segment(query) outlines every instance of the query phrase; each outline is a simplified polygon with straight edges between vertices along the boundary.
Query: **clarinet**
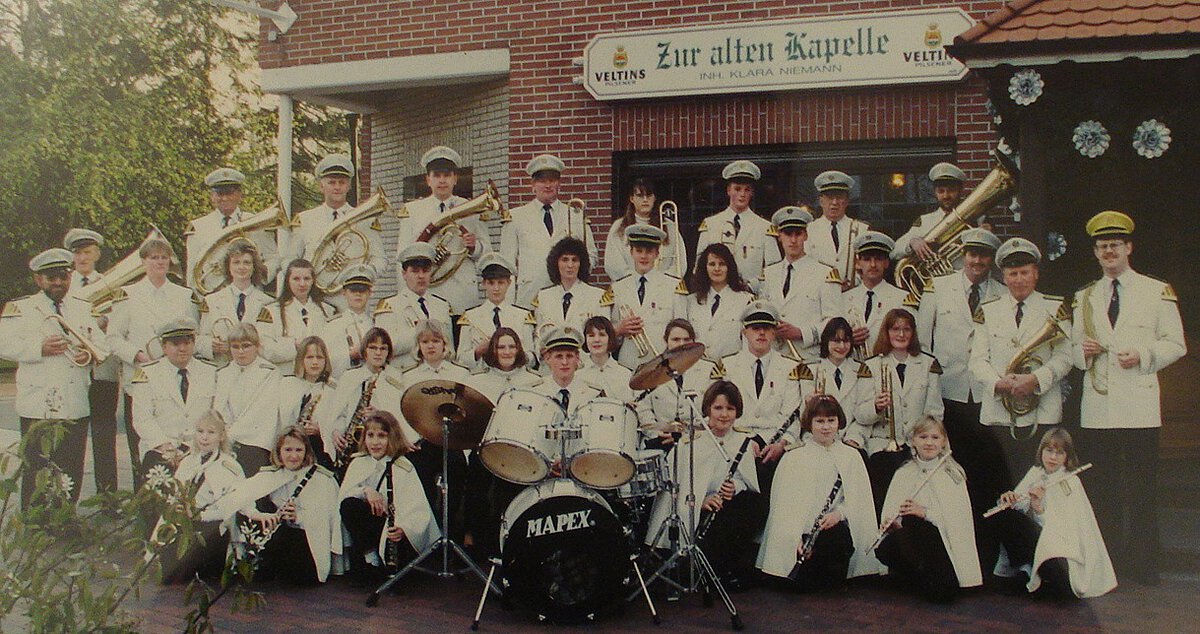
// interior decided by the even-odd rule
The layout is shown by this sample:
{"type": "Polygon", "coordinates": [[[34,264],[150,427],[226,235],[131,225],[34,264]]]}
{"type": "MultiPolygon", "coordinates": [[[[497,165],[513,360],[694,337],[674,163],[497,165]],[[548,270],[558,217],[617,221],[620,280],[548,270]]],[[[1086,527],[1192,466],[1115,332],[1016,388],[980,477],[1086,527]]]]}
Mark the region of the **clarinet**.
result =
{"type": "MultiPolygon", "coordinates": [[[[298,497],[316,471],[319,465],[313,464],[308,470],[297,485],[289,497],[275,512],[276,522],[268,528],[262,531],[262,535],[260,539],[247,540],[247,549],[252,558],[256,558],[282,524],[282,509],[293,503],[298,497]]],[[[244,535],[255,532],[254,521],[247,518],[242,527],[244,535]]]]}
{"type": "MultiPolygon", "coordinates": [[[[722,482],[732,481],[747,450],[752,439],[748,437],[744,439],[737,454],[731,462],[729,470],[722,482]]],[[[702,542],[712,524],[720,509],[710,512],[703,516],[697,529],[693,541],[698,544],[702,542]]]]}
{"type": "Polygon", "coordinates": [[[364,428],[364,422],[380,373],[371,379],[363,390],[354,412],[345,430],[346,445],[336,454],[335,466],[340,469],[347,467],[353,454],[356,453],[364,428]]]}
{"type": "Polygon", "coordinates": [[[832,508],[843,485],[842,477],[839,473],[826,501],[820,512],[817,515],[809,532],[805,534],[801,542],[797,560],[797,566],[801,565],[811,557],[817,537],[821,531],[820,526],[823,518],[832,508]]]}
{"type": "Polygon", "coordinates": [[[777,443],[796,421],[802,417],[804,408],[805,406],[802,404],[793,411],[793,412],[783,424],[772,436],[765,446],[777,443]]]}
{"type": "Polygon", "coordinates": [[[398,552],[398,543],[386,537],[386,532],[395,526],[395,509],[393,493],[393,478],[392,469],[395,462],[396,458],[392,458],[388,463],[386,467],[384,476],[386,481],[387,501],[387,516],[384,543],[384,565],[389,568],[393,568],[397,566],[398,552]]]}

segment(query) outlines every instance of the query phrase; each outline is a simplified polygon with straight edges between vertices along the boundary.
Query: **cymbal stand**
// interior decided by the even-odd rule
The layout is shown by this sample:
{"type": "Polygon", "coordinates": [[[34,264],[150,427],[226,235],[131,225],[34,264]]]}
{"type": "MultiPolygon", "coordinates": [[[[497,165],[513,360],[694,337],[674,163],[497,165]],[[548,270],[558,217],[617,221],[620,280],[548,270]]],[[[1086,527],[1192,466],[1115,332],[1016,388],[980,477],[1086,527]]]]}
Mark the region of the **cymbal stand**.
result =
{"type": "Polygon", "coordinates": [[[460,545],[448,536],[450,530],[448,498],[449,478],[448,474],[449,432],[451,423],[462,418],[461,409],[455,403],[445,403],[438,407],[442,422],[442,471],[438,479],[439,498],[441,506],[441,537],[423,551],[418,557],[394,574],[370,594],[365,603],[370,607],[376,606],[382,593],[386,591],[399,580],[414,570],[419,570],[441,578],[450,578],[468,569],[485,582],[485,591],[489,588],[498,595],[502,594],[499,588],[492,581],[492,577],[485,574],[460,545]],[[442,558],[440,571],[418,568],[421,563],[440,550],[442,558]],[[467,567],[456,571],[451,571],[449,565],[451,550],[467,567]]]}
{"type": "MultiPolygon", "coordinates": [[[[694,408],[689,406],[688,436],[689,440],[688,471],[689,490],[686,499],[690,523],[685,525],[678,511],[680,479],[678,442],[673,450],[670,513],[650,542],[652,547],[657,544],[665,531],[669,537],[672,553],[644,583],[649,586],[659,579],[669,586],[686,593],[703,592],[706,606],[711,602],[710,592],[715,591],[729,613],[732,630],[741,631],[744,625],[735,605],[700,546],[694,540],[694,529],[696,525],[695,472],[695,423],[694,408]],[[688,585],[684,585],[669,576],[681,564],[680,560],[686,558],[689,563],[688,585]]],[[[683,395],[681,385],[677,395],[677,412],[683,395]]],[[[627,597],[627,602],[637,596],[636,592],[627,597]]],[[[707,423],[701,419],[701,424],[708,430],[707,423]]],[[[672,372],[674,378],[680,375],[672,372]]]]}

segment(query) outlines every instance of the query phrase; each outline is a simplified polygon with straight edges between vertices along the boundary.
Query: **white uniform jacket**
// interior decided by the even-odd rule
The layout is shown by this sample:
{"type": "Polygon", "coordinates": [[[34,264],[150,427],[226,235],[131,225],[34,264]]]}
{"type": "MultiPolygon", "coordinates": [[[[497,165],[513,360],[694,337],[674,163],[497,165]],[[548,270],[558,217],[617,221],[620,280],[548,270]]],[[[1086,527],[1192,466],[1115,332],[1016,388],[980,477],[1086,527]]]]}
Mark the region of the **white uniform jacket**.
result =
{"type": "Polygon", "coordinates": [[[350,368],[352,364],[350,353],[352,349],[357,350],[361,343],[362,338],[374,325],[374,317],[368,310],[361,313],[345,310],[330,318],[320,331],[320,335],[328,348],[333,377],[339,377],[350,368]]]}
{"type": "Polygon", "coordinates": [[[280,377],[275,366],[264,359],[259,358],[245,366],[240,366],[234,361],[217,371],[214,408],[221,413],[227,424],[227,433],[231,441],[272,451],[280,429],[279,419],[280,377]]]}
{"type": "Polygon", "coordinates": [[[1120,276],[1119,315],[1114,328],[1108,321],[1107,312],[1112,292],[1112,280],[1104,279],[1076,292],[1072,336],[1074,365],[1086,370],[1082,347],[1087,331],[1084,307],[1090,301],[1091,324],[1098,342],[1109,351],[1094,358],[1092,369],[1087,371],[1083,385],[1081,424],[1083,428],[1144,428],[1161,426],[1161,409],[1158,372],[1186,354],[1186,347],[1176,294],[1169,284],[1130,270],[1120,276]],[[1121,369],[1115,353],[1127,349],[1137,350],[1142,358],[1139,365],[1129,369],[1121,369]],[[1097,393],[1096,384],[1107,391],[1107,395],[1097,393]]]}
{"type": "Polygon", "coordinates": [[[599,389],[586,383],[577,375],[569,386],[565,388],[561,387],[551,378],[547,377],[540,383],[530,388],[536,392],[542,394],[561,404],[562,391],[565,389],[569,394],[569,400],[566,413],[567,418],[574,415],[578,408],[595,399],[602,397],[599,389]]]}
{"type": "Polygon", "coordinates": [[[782,260],[764,269],[759,296],[777,306],[782,321],[794,325],[802,331],[803,340],[795,343],[797,350],[807,362],[819,358],[818,342],[822,331],[829,320],[835,317],[844,315],[841,287],[841,279],[836,269],[820,263],[812,255],[806,255],[793,262],[782,260]],[[789,265],[793,266],[791,281],[786,296],[783,291],[787,277],[789,265]]]}
{"type": "Polygon", "coordinates": [[[536,332],[540,333],[548,326],[558,326],[571,327],[582,333],[585,322],[593,316],[609,316],[610,311],[601,304],[605,293],[604,289],[578,281],[570,290],[571,300],[567,307],[565,316],[563,309],[565,296],[568,291],[560,284],[543,289],[538,292],[533,302],[534,315],[537,323],[536,332]]]}
{"type": "Polygon", "coordinates": [[[895,241],[895,245],[891,253],[891,258],[896,261],[912,253],[909,243],[915,238],[923,237],[939,222],[948,214],[939,207],[918,217],[907,231],[895,241]]]}
{"type": "Polygon", "coordinates": [[[860,401],[855,415],[856,429],[846,431],[846,438],[857,440],[870,455],[887,447],[890,438],[890,430],[882,419],[882,415],[875,410],[875,397],[879,393],[882,374],[881,365],[886,362],[891,381],[897,443],[902,445],[909,442],[912,427],[926,415],[942,421],[944,414],[944,406],[940,384],[942,370],[937,359],[927,354],[923,353],[905,358],[905,380],[901,383],[897,367],[900,362],[892,355],[871,357],[865,363],[871,374],[873,385],[867,389],[867,397],[860,401]]]}
{"type": "Polygon", "coordinates": [[[135,370],[135,357],[139,351],[145,351],[156,338],[158,328],[170,321],[187,317],[199,322],[198,299],[190,289],[175,284],[167,280],[157,289],[146,277],[137,282],[123,287],[115,297],[107,334],[110,349],[122,360],[122,375],[127,382],[135,370]]]}
{"type": "MultiPolygon", "coordinates": [[[[800,370],[802,402],[807,403],[808,397],[815,394],[819,384],[826,394],[834,397],[842,407],[847,419],[847,427],[842,431],[846,440],[854,440],[864,447],[863,439],[856,436],[854,423],[858,409],[865,401],[874,399],[877,386],[869,366],[864,363],[847,358],[838,366],[827,358],[804,365],[800,370]],[[840,371],[841,381],[840,388],[837,379],[840,371]]],[[[793,427],[798,431],[800,426],[797,422],[793,427]]]]}
{"type": "MultiPolygon", "coordinates": [[[[725,377],[725,368],[721,363],[704,358],[683,373],[682,392],[676,380],[671,380],[656,387],[646,396],[636,395],[641,398],[635,404],[640,428],[647,439],[654,439],[673,422],[678,421],[684,424],[699,425],[702,419],[701,407],[704,393],[713,382],[725,377]]],[[[739,426],[745,424],[743,419],[739,426]]],[[[740,391],[746,389],[739,386],[740,391]]]]}
{"type": "Polygon", "coordinates": [[[725,243],[733,253],[741,276],[755,291],[760,293],[758,285],[765,267],[780,260],[781,256],[772,226],[770,221],[749,210],[737,214],[729,207],[707,218],[700,225],[696,253],[697,257],[709,245],[715,243],[725,243]],[[740,231],[735,232],[734,216],[740,216],[740,231]]]}
{"type": "Polygon", "coordinates": [[[313,405],[313,420],[320,426],[320,421],[317,417],[317,409],[322,401],[326,399],[333,401],[337,383],[331,380],[327,383],[318,382],[312,383],[293,375],[282,376],[279,382],[278,393],[278,417],[280,430],[300,424],[300,416],[307,399],[318,399],[317,403],[313,405]]]}
{"type": "Polygon", "coordinates": [[[392,340],[394,358],[402,358],[406,364],[415,357],[416,343],[415,338],[417,327],[421,322],[430,319],[437,320],[447,329],[452,328],[451,313],[451,304],[445,299],[430,292],[421,297],[406,287],[396,294],[379,301],[374,312],[375,325],[387,331],[392,340]]]}
{"type": "MultiPolygon", "coordinates": [[[[1042,365],[1032,372],[1039,382],[1036,391],[1038,404],[1035,410],[1016,419],[1004,408],[1000,395],[994,392],[995,384],[1007,374],[1006,368],[1017,352],[1034,338],[1062,308],[1062,298],[1044,295],[1036,291],[1023,301],[1023,315],[1020,327],[1016,326],[1015,315],[1017,303],[1010,293],[983,305],[976,315],[976,322],[970,358],[970,368],[981,398],[980,422],[989,425],[1013,425],[1024,427],[1034,424],[1057,424],[1062,418],[1062,395],[1060,383],[1071,369],[1070,343],[1065,338],[1050,345],[1037,348],[1034,354],[1042,360],[1042,365]]],[[[1060,327],[1069,330],[1070,325],[1065,323],[1060,327]]]]}
{"type": "Polygon", "coordinates": [[[328,319],[337,314],[337,309],[330,303],[311,300],[305,305],[294,299],[283,305],[278,302],[269,303],[259,311],[255,323],[260,336],[262,356],[275,364],[286,374],[292,371],[295,358],[298,352],[297,346],[300,341],[309,336],[319,336],[328,319]]]}
{"type": "Polygon", "coordinates": [[[629,380],[632,375],[632,371],[611,358],[607,358],[602,365],[597,365],[589,354],[581,355],[580,369],[576,372],[578,377],[593,386],[603,390],[606,396],[628,402],[632,401],[633,395],[629,385],[629,380]]]}
{"type": "Polygon", "coordinates": [[[915,318],[918,311],[918,299],[886,281],[882,281],[874,289],[867,289],[862,283],[843,292],[842,297],[844,316],[853,327],[865,326],[868,330],[866,345],[867,356],[871,356],[876,342],[881,335],[880,331],[884,318],[889,311],[896,308],[906,308],[915,318]],[[871,310],[869,318],[865,317],[867,310],[868,291],[870,291],[871,310]]]}
{"type": "Polygon", "coordinates": [[[133,400],[133,425],[140,437],[139,454],[143,456],[149,451],[165,443],[178,447],[191,442],[195,421],[214,407],[217,368],[206,361],[194,358],[186,365],[189,387],[186,401],[182,398],[180,370],[164,358],[142,365],[134,373],[128,388],[133,400]]]}
{"type": "MultiPolygon", "coordinates": [[[[661,351],[663,347],[663,334],[668,323],[674,318],[686,316],[685,296],[686,289],[680,280],[657,270],[650,270],[645,275],[633,274],[613,283],[605,303],[611,305],[611,319],[614,324],[620,323],[626,310],[643,319],[643,331],[649,339],[653,347],[661,351]],[[638,292],[643,276],[646,280],[644,298],[640,302],[638,292]]],[[[617,355],[618,362],[632,370],[650,359],[653,355],[640,356],[633,337],[625,337],[617,355]]]]}
{"type": "MultiPolygon", "coordinates": [[[[330,226],[335,222],[333,209],[323,203],[318,206],[302,212],[297,216],[291,229],[290,244],[287,250],[291,255],[289,260],[302,257],[317,265],[313,257],[322,237],[330,226]]],[[[383,247],[382,228],[378,216],[374,220],[358,222],[354,228],[366,236],[371,254],[367,263],[374,267],[377,276],[384,276],[388,261],[383,247]]],[[[338,219],[344,218],[345,214],[352,211],[353,207],[347,203],[337,210],[338,219]]]]}
{"type": "Polygon", "coordinates": [[[240,291],[231,285],[204,296],[199,309],[201,314],[199,330],[196,337],[196,355],[211,360],[215,357],[213,351],[214,329],[218,321],[228,319],[221,323],[230,329],[238,323],[256,324],[263,309],[274,300],[258,288],[251,286],[244,291],[240,291]],[[245,295],[243,316],[238,318],[236,308],[241,294],[245,295]]]}
{"type": "MultiPolygon", "coordinates": [[[[46,321],[47,317],[56,314],[53,301],[43,292],[8,302],[0,316],[0,356],[18,363],[16,378],[16,410],[18,416],[33,419],[80,419],[90,415],[88,394],[91,378],[89,367],[76,367],[65,354],[42,356],[42,341],[52,334],[66,337],[60,324],[46,321]]],[[[81,335],[102,346],[105,340],[87,302],[69,295],[60,303],[61,317],[81,335]]]]}
{"type": "MultiPolygon", "coordinates": [[[[488,366],[486,370],[473,372],[470,376],[468,384],[479,392],[495,405],[504,391],[511,388],[530,388],[543,380],[542,376],[525,367],[520,367],[507,371],[488,366]]],[[[612,365],[617,365],[614,361],[612,365]]]]}
{"type": "MultiPolygon", "coordinates": [[[[688,506],[688,479],[682,485],[678,500],[677,512],[686,526],[693,532],[702,518],[701,506],[707,496],[717,493],[721,488],[742,445],[750,436],[734,427],[720,437],[708,431],[697,431],[695,436],[694,475],[690,480],[696,506],[694,516],[688,506]]],[[[645,538],[646,544],[669,548],[669,539],[665,530],[661,534],[658,544],[651,544],[670,512],[671,494],[666,491],[660,491],[654,501],[645,538]]],[[[760,492],[753,452],[753,446],[749,446],[739,463],[733,478],[735,495],[746,491],[760,492]]],[[[687,455],[689,439],[686,433],[680,440],[682,470],[687,468],[683,459],[687,455]]],[[[755,535],[747,535],[746,539],[754,539],[755,535]]]]}
{"type": "MultiPolygon", "coordinates": [[[[194,448],[181,461],[175,472],[175,477],[178,481],[195,484],[200,483],[195,495],[196,508],[202,513],[212,507],[235,489],[245,478],[243,470],[233,455],[217,451],[208,456],[206,461],[194,448]]],[[[228,524],[222,524],[221,533],[228,531],[228,524]]]]}
{"type": "MultiPolygon", "coordinates": [[[[725,374],[724,378],[738,386],[743,398],[744,410],[738,424],[752,435],[760,435],[764,441],[769,441],[791,413],[800,405],[801,391],[800,380],[802,364],[788,358],[773,349],[762,357],[764,379],[761,394],[756,394],[755,387],[756,364],[759,360],[745,347],[737,353],[721,359],[725,374]]],[[[781,439],[787,442],[794,442],[799,436],[799,427],[794,425],[781,439]]]]}
{"type": "Polygon", "coordinates": [[[475,346],[489,339],[496,329],[496,321],[497,315],[501,326],[513,329],[521,340],[522,346],[530,360],[534,360],[537,347],[534,334],[535,318],[531,311],[506,301],[498,305],[485,301],[480,305],[470,309],[459,317],[460,330],[456,358],[463,366],[472,369],[481,369],[486,365],[481,358],[476,359],[474,355],[475,346]]]}
{"type": "MultiPolygon", "coordinates": [[[[621,218],[614,220],[608,232],[604,250],[604,270],[610,279],[619,279],[633,273],[634,269],[631,253],[623,231],[627,228],[621,218]]],[[[659,271],[674,275],[678,272],[686,272],[688,259],[685,245],[682,249],[684,259],[676,270],[675,255],[676,245],[684,244],[677,227],[672,225],[666,242],[662,245],[656,267],[659,271]]],[[[635,217],[636,224],[649,225],[648,220],[635,217]]],[[[592,261],[592,269],[596,268],[597,262],[592,261]]]]}
{"type": "Polygon", "coordinates": [[[711,358],[718,358],[735,353],[742,347],[741,330],[741,314],[745,308],[754,298],[753,293],[735,291],[727,287],[718,294],[711,290],[702,301],[695,292],[686,296],[686,317],[696,331],[696,340],[706,346],[705,354],[711,358]],[[718,307],[713,311],[714,304],[718,307]]]}
{"type": "MultiPolygon", "coordinates": [[[[121,361],[116,354],[110,356],[105,362],[98,366],[93,366],[91,373],[94,380],[108,381],[113,382],[119,381],[121,361]]],[[[83,276],[77,271],[72,270],[71,275],[71,282],[68,295],[78,295],[89,286],[102,280],[104,276],[99,271],[94,271],[87,276],[87,284],[83,284],[83,276]]],[[[107,346],[107,333],[96,333],[95,338],[90,340],[107,346]]],[[[104,325],[105,331],[108,326],[104,325]]]]}
{"type": "MultiPolygon", "coordinates": [[[[447,268],[465,254],[461,264],[452,275],[429,290],[448,300],[451,307],[450,312],[460,314],[480,301],[479,281],[476,263],[483,255],[491,250],[488,230],[477,214],[458,220],[456,224],[475,235],[477,239],[475,249],[467,253],[460,234],[454,229],[447,230],[447,239],[443,245],[452,255],[442,266],[447,268]]],[[[443,202],[432,195],[403,205],[409,216],[401,221],[395,261],[400,269],[399,254],[416,240],[425,228],[454,207],[467,201],[463,197],[453,196],[443,202]]],[[[436,246],[436,237],[429,240],[436,246]]]]}
{"type": "MultiPolygon", "coordinates": [[[[225,230],[222,226],[223,215],[216,208],[203,216],[191,221],[185,232],[186,284],[194,289],[193,269],[198,260],[216,241],[221,232],[225,230]]],[[[250,233],[249,237],[257,248],[266,270],[266,280],[273,280],[281,269],[281,258],[276,231],[258,230],[250,233]]],[[[252,216],[238,208],[231,215],[227,227],[233,227],[252,216]]],[[[223,259],[224,254],[219,254],[217,260],[223,259]]]]}
{"type": "MultiPolygon", "coordinates": [[[[348,467],[339,492],[339,501],[349,498],[366,499],[366,489],[378,490],[387,500],[388,492],[385,469],[391,464],[392,482],[390,503],[392,507],[394,525],[401,527],[414,550],[419,553],[441,537],[441,532],[437,524],[420,480],[411,462],[403,457],[375,459],[369,455],[360,455],[353,460],[348,467]]],[[[387,532],[386,528],[381,532],[377,550],[380,559],[384,557],[387,532]]]]}
{"type": "MultiPolygon", "coordinates": [[[[987,394],[973,393],[971,389],[973,381],[968,367],[975,324],[968,300],[971,284],[961,271],[952,274],[935,278],[923,291],[917,316],[917,334],[923,349],[936,357],[944,369],[941,385],[943,399],[966,403],[969,396],[979,403],[987,394]]],[[[1007,293],[1007,289],[1000,283],[989,277],[980,284],[980,305],[1007,293]]]]}
{"type": "Polygon", "coordinates": [[[853,229],[858,236],[869,230],[869,225],[865,222],[845,216],[837,221],[837,230],[839,239],[838,248],[834,247],[831,228],[832,224],[826,216],[822,215],[814,219],[807,227],[807,239],[805,245],[806,252],[821,262],[838,270],[843,276],[847,270],[847,258],[854,259],[854,251],[850,235],[853,229]]]}
{"type": "Polygon", "coordinates": [[[585,215],[569,209],[563,201],[557,199],[551,206],[551,216],[553,220],[553,233],[548,235],[544,220],[543,204],[535,200],[510,211],[511,220],[502,227],[500,252],[515,268],[515,284],[510,293],[513,303],[523,306],[529,306],[539,290],[551,285],[546,265],[546,258],[554,244],[567,237],[572,236],[584,241],[591,263],[599,263],[599,254],[590,224],[585,215]]]}
{"type": "Polygon", "coordinates": [[[827,449],[812,441],[789,449],[780,460],[772,486],[770,509],[758,558],[758,566],[766,574],[786,578],[796,564],[798,547],[825,505],[840,473],[843,485],[831,510],[841,512],[848,524],[854,547],[847,574],[848,578],[879,573],[882,566],[868,548],[877,536],[878,525],[870,483],[865,464],[858,450],[838,441],[827,449]]]}
{"type": "MultiPolygon", "coordinates": [[[[982,586],[982,575],[977,551],[972,511],[966,485],[966,476],[961,466],[952,459],[948,460],[912,500],[926,508],[925,519],[937,527],[947,554],[954,568],[960,588],[982,586]]],[[[890,484],[882,508],[881,518],[897,517],[900,505],[909,498],[938,462],[938,458],[927,462],[914,457],[896,471],[890,484]]]]}

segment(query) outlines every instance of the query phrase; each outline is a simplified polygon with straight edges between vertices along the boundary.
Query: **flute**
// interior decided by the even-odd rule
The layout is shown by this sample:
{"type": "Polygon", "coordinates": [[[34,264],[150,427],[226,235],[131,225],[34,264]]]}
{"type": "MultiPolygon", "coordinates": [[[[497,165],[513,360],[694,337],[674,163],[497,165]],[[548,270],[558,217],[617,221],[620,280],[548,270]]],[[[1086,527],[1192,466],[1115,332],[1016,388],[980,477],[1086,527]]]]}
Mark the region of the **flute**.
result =
{"type": "MultiPolygon", "coordinates": [[[[1088,463],[1072,471],[1060,473],[1053,479],[1047,477],[1043,488],[1048,489],[1054,485],[1091,468],[1094,464],[1088,463]]],[[[982,514],[982,518],[988,518],[1010,508],[1018,502],[1029,497],[1028,491],[1021,494],[1011,503],[1000,502],[995,506],[982,514]]]]}
{"type": "MultiPolygon", "coordinates": [[[[951,451],[947,450],[945,454],[941,457],[936,465],[927,474],[911,494],[903,499],[912,500],[917,496],[931,480],[934,475],[939,471],[950,456],[951,451]]],[[[882,542],[893,525],[899,516],[891,516],[886,522],[881,524],[880,532],[876,539],[868,549],[868,552],[875,550],[882,542]]]]}

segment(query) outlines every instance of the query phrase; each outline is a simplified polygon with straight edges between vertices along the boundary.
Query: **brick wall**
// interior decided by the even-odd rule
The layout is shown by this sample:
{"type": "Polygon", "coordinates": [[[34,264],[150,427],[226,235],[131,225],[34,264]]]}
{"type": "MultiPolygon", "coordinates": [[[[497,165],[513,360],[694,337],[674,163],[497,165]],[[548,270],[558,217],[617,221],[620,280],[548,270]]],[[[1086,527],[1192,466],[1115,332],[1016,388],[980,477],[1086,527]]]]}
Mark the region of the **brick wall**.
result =
{"type": "MultiPolygon", "coordinates": [[[[960,6],[977,19],[1002,7],[1000,0],[951,2],[927,0],[797,2],[790,0],[723,2],[684,0],[621,2],[610,0],[469,0],[435,3],[408,1],[291,0],[290,4],[301,16],[290,32],[273,43],[263,40],[259,62],[265,68],[496,48],[509,49],[507,174],[513,185],[525,183],[524,164],[535,154],[552,150],[568,164],[562,192],[593,202],[610,200],[613,151],[753,144],[951,136],[958,139],[958,164],[977,182],[990,168],[987,153],[994,144],[982,83],[969,79],[955,84],[918,87],[903,86],[622,102],[598,102],[571,79],[581,71],[571,63],[595,34],[611,31],[671,27],[683,24],[730,23],[841,13],[885,11],[922,7],[960,6]]],[[[389,110],[370,128],[376,156],[419,155],[419,150],[381,147],[380,143],[402,143],[382,131],[396,114],[389,110]]],[[[601,211],[592,221],[598,239],[603,239],[610,220],[601,211]]],[[[501,188],[510,205],[522,204],[528,196],[523,188],[514,192],[501,188]]],[[[372,165],[372,178],[386,178],[396,164],[372,165]]],[[[427,138],[445,140],[459,131],[434,129],[427,138]]],[[[459,144],[464,155],[481,150],[459,144]]]]}

